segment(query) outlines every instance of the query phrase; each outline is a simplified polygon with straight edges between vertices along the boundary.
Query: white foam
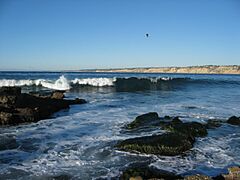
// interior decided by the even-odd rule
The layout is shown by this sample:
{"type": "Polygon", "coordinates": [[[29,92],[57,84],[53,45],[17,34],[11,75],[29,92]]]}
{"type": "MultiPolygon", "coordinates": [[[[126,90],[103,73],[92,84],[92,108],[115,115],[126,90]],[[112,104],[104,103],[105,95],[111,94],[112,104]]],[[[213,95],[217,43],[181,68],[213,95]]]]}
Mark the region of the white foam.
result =
{"type": "Polygon", "coordinates": [[[71,87],[69,84],[67,79],[63,76],[60,77],[60,78],[53,83],[52,82],[44,81],[40,81],[40,84],[44,87],[46,87],[50,89],[63,90],[69,90],[71,87]]]}
{"type": "Polygon", "coordinates": [[[20,80],[8,79],[4,79],[0,80],[0,87],[7,86],[13,87],[14,86],[34,86],[32,85],[47,87],[45,88],[60,90],[68,90],[72,87],[69,84],[67,79],[63,76],[60,77],[60,78],[55,81],[47,80],[43,79],[31,80],[20,80]]]}
{"type": "Polygon", "coordinates": [[[72,84],[81,85],[85,85],[96,86],[100,87],[107,86],[114,86],[114,82],[116,81],[116,78],[86,78],[80,79],[76,78],[70,82],[74,83],[72,84]]]}
{"type": "Polygon", "coordinates": [[[0,80],[0,87],[7,86],[13,87],[14,86],[29,86],[34,85],[34,81],[32,80],[21,80],[7,79],[4,79],[0,80]]]}

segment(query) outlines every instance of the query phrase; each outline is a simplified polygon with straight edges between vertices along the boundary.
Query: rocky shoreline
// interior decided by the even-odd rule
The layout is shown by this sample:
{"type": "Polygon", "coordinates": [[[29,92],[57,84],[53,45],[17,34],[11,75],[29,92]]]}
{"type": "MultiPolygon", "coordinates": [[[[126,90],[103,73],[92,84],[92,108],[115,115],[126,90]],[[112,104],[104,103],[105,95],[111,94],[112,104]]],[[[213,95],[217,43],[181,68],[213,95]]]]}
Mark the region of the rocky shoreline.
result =
{"type": "Polygon", "coordinates": [[[87,102],[83,99],[78,99],[70,100],[64,99],[64,91],[55,91],[47,93],[36,92],[34,93],[21,93],[21,87],[2,87],[0,90],[0,126],[7,125],[15,125],[23,123],[36,122],[40,120],[45,119],[51,117],[53,113],[57,112],[63,109],[68,109],[70,105],[79,104],[83,104],[87,102]]]}
{"type": "Polygon", "coordinates": [[[240,66],[238,65],[221,66],[217,65],[208,65],[204,66],[198,66],[178,67],[159,67],[139,68],[129,68],[109,69],[82,70],[79,72],[101,72],[101,73],[105,72],[109,72],[128,73],[182,73],[201,74],[240,74],[240,66]]]}

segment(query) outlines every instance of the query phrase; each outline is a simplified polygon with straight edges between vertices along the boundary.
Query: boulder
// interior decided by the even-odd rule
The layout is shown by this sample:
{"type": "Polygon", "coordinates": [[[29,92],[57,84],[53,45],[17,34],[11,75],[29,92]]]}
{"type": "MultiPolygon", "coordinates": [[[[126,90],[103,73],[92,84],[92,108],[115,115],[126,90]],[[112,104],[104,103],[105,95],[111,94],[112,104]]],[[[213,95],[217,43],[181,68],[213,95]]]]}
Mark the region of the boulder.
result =
{"type": "Polygon", "coordinates": [[[160,179],[169,180],[182,179],[182,177],[173,173],[164,170],[160,170],[154,167],[141,163],[136,163],[131,165],[124,170],[123,171],[120,177],[120,180],[137,180],[154,179],[160,179]]]}
{"type": "Polygon", "coordinates": [[[35,122],[44,119],[48,118],[54,113],[62,109],[67,109],[70,105],[77,104],[82,104],[87,102],[83,99],[67,100],[63,99],[63,92],[56,91],[50,96],[39,96],[23,93],[18,94],[18,90],[11,90],[11,88],[5,88],[1,91],[5,94],[8,94],[6,90],[9,90],[11,95],[0,95],[0,125],[15,125],[20,123],[29,122],[35,122]],[[12,96],[15,92],[16,96],[12,96]]]}
{"type": "Polygon", "coordinates": [[[157,113],[155,112],[150,112],[145,114],[144,114],[136,117],[134,121],[127,125],[127,129],[133,129],[145,126],[148,125],[146,126],[156,125],[160,123],[160,119],[157,113]]]}
{"type": "Polygon", "coordinates": [[[234,125],[240,125],[240,117],[233,116],[231,117],[227,120],[228,125],[229,124],[234,125]]]}
{"type": "Polygon", "coordinates": [[[206,127],[202,124],[197,122],[190,122],[182,123],[182,122],[178,120],[176,121],[172,121],[169,125],[165,127],[165,129],[171,131],[171,132],[175,132],[186,135],[190,137],[204,137],[208,134],[207,131],[206,127]]]}
{"type": "Polygon", "coordinates": [[[167,134],[149,136],[139,137],[125,140],[117,144],[116,147],[121,150],[131,152],[136,152],[150,154],[164,155],[169,156],[173,156],[181,154],[185,152],[193,147],[194,139],[191,138],[185,135],[177,133],[165,133],[167,134]]]}

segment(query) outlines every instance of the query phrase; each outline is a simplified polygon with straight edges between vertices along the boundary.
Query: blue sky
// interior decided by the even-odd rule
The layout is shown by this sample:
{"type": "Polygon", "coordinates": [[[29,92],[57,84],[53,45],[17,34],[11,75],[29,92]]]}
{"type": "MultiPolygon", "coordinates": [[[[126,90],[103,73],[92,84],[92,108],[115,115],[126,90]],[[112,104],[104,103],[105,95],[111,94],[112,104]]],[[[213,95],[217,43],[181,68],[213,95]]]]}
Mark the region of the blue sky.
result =
{"type": "Polygon", "coordinates": [[[54,70],[98,68],[139,67],[186,66],[195,65],[216,64],[223,65],[240,64],[240,0],[202,0],[198,1],[188,0],[19,0],[0,0],[0,70],[54,70]],[[146,38],[144,33],[149,33],[150,37],[146,38]]]}

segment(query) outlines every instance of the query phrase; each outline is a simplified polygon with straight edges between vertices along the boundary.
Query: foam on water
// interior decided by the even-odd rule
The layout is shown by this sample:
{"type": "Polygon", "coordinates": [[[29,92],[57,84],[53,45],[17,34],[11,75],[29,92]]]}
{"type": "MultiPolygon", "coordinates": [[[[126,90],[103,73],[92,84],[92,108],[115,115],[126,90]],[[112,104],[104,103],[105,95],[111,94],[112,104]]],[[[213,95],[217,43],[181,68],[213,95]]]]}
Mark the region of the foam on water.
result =
{"type": "Polygon", "coordinates": [[[69,90],[71,87],[67,80],[64,76],[60,76],[56,81],[50,80],[41,79],[31,80],[22,80],[8,79],[4,79],[0,80],[0,87],[7,86],[12,86],[10,87],[17,86],[42,86],[50,89],[63,90],[69,90]]]}
{"type": "Polygon", "coordinates": [[[116,78],[82,78],[84,79],[75,78],[75,79],[71,81],[74,85],[84,85],[95,86],[99,87],[108,86],[113,86],[115,81],[116,81],[116,78]]]}

